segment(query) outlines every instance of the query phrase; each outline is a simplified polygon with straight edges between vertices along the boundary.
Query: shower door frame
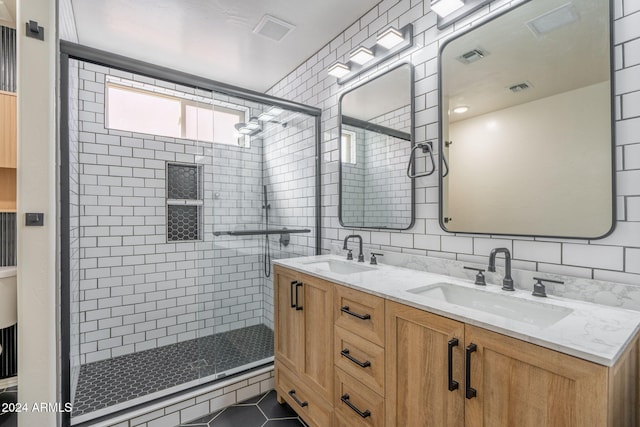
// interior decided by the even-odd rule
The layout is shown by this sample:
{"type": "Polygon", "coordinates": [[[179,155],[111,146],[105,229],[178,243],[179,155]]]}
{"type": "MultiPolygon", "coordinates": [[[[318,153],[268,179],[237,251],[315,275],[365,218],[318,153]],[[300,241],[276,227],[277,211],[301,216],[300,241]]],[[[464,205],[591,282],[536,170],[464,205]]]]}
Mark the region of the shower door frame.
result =
{"type": "MultiPolygon", "coordinates": [[[[108,52],[61,40],[60,45],[59,97],[60,101],[59,118],[59,177],[60,205],[59,209],[60,219],[59,247],[60,255],[60,372],[60,397],[62,402],[71,402],[70,313],[71,308],[70,297],[70,183],[69,142],[70,135],[69,122],[69,61],[72,59],[96,64],[178,84],[198,88],[275,106],[292,111],[306,114],[315,118],[315,148],[316,166],[315,185],[316,217],[315,226],[316,230],[315,253],[319,256],[321,249],[321,199],[321,141],[322,109],[276,97],[198,76],[178,71],[108,52]]],[[[61,416],[62,427],[71,427],[71,414],[65,411],[61,416]]]]}

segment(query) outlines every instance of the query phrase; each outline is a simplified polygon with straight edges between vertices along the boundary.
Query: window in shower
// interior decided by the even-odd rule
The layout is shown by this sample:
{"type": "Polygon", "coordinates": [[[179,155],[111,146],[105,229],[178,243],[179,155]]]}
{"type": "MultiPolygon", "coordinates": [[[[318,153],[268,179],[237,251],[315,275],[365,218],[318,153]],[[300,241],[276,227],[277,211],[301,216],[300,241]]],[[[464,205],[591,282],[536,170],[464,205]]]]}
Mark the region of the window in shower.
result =
{"type": "Polygon", "coordinates": [[[342,163],[356,164],[356,158],[357,140],[355,132],[343,130],[341,137],[341,150],[342,163]]]}
{"type": "Polygon", "coordinates": [[[121,79],[116,83],[112,79],[106,83],[106,128],[149,134],[202,141],[237,146],[248,147],[248,138],[239,134],[236,128],[237,124],[246,122],[247,110],[222,103],[216,104],[210,99],[187,94],[170,89],[132,82],[121,79]]]}
{"type": "Polygon", "coordinates": [[[201,239],[201,221],[203,201],[202,196],[202,166],[198,165],[171,163],[167,163],[167,241],[195,241],[201,239]]]}

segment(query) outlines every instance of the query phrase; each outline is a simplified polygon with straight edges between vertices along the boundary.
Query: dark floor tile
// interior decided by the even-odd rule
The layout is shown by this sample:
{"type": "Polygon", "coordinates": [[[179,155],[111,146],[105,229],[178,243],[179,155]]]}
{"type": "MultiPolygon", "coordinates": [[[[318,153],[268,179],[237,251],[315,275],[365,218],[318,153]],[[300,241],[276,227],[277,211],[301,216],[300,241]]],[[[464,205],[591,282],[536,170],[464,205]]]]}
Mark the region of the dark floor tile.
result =
{"type": "Polygon", "coordinates": [[[297,415],[287,403],[279,404],[277,400],[275,390],[271,390],[265,398],[260,401],[258,405],[265,414],[269,419],[280,418],[284,418],[297,417],[297,415]]]}
{"type": "Polygon", "coordinates": [[[260,410],[255,406],[232,406],[227,408],[210,423],[210,427],[261,427],[267,420],[260,410]]]}
{"type": "Polygon", "coordinates": [[[304,424],[300,422],[296,417],[295,419],[275,420],[269,420],[266,424],[265,422],[264,427],[304,427],[304,424]]]}

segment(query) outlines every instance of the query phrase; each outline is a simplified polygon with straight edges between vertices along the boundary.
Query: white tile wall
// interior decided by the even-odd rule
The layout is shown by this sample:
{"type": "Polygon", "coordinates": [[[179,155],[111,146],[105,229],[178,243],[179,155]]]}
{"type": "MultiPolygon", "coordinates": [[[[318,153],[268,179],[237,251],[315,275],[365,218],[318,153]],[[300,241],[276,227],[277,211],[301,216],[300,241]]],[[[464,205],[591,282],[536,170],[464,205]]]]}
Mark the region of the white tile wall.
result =
{"type": "MultiPolygon", "coordinates": [[[[134,75],[92,64],[80,63],[79,111],[80,231],[80,340],[81,362],[86,363],[153,348],[209,334],[262,323],[264,315],[260,257],[261,242],[253,238],[213,237],[213,230],[228,230],[240,227],[255,228],[261,225],[262,140],[254,137],[250,149],[106,129],[104,123],[104,81],[114,77],[134,79],[134,75]],[[167,162],[200,163],[204,169],[203,241],[195,242],[166,242],[166,190],[165,175],[167,162]]],[[[137,80],[133,85],[141,88],[161,87],[164,93],[184,92],[190,98],[204,102],[212,96],[208,93],[136,76],[137,80]]],[[[262,111],[260,105],[217,95],[216,101],[232,103],[246,107],[252,116],[262,111]]]]}
{"type": "MultiPolygon", "coordinates": [[[[636,147],[640,142],[639,92],[640,88],[640,43],[640,14],[637,0],[620,0],[616,5],[616,16],[613,22],[616,63],[616,105],[622,105],[622,111],[618,111],[616,145],[625,148],[617,153],[624,158],[617,173],[617,197],[622,212],[616,225],[618,231],[601,241],[491,237],[469,234],[458,236],[443,232],[437,225],[438,211],[437,178],[420,178],[416,183],[417,217],[415,227],[405,232],[360,232],[369,246],[393,251],[422,254],[462,260],[470,257],[478,262],[486,262],[487,248],[501,246],[513,248],[515,257],[514,266],[548,272],[566,272],[598,279],[640,285],[640,274],[636,266],[640,217],[640,151],[636,147]],[[380,243],[371,241],[374,234],[380,243]],[[381,233],[390,237],[380,240],[381,233]],[[538,241],[548,243],[536,245],[538,241]]],[[[436,139],[438,135],[437,110],[437,53],[442,40],[513,2],[496,1],[453,27],[440,32],[436,27],[436,16],[430,9],[429,2],[420,0],[385,0],[356,22],[269,90],[268,94],[323,108],[322,136],[323,250],[329,251],[332,243],[339,242],[352,231],[341,228],[337,219],[338,99],[341,94],[372,76],[393,66],[397,61],[388,61],[348,85],[340,86],[325,71],[334,60],[347,60],[348,52],[366,40],[370,40],[379,30],[388,25],[399,27],[409,22],[414,23],[414,48],[409,54],[401,54],[397,59],[411,61],[415,68],[416,122],[416,142],[436,139]]]]}

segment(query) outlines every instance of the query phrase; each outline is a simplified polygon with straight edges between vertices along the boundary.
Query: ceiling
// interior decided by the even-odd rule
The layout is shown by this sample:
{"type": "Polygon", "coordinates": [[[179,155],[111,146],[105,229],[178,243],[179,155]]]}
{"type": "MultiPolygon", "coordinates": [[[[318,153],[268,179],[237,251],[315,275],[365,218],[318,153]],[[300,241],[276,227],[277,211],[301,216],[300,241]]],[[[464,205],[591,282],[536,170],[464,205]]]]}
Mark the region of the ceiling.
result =
{"type": "Polygon", "coordinates": [[[442,53],[442,70],[443,97],[450,110],[461,105],[470,107],[468,112],[448,116],[451,122],[467,119],[479,115],[608,80],[610,72],[609,49],[609,3],[601,0],[536,0],[527,3],[447,44],[442,53]],[[576,20],[537,37],[526,23],[552,11],[565,10],[565,5],[576,13],[576,20]],[[466,65],[456,58],[474,49],[479,49],[485,53],[484,58],[466,65]],[[532,88],[513,94],[509,87],[526,81],[532,88]]]}
{"type": "Polygon", "coordinates": [[[15,28],[16,12],[16,0],[0,0],[0,25],[8,27],[15,28]]]}
{"type": "Polygon", "coordinates": [[[381,0],[334,0],[312,1],[286,0],[71,0],[80,44],[261,92],[266,91],[352,24],[381,0]],[[296,27],[279,42],[252,32],[266,13],[296,27]]]}

